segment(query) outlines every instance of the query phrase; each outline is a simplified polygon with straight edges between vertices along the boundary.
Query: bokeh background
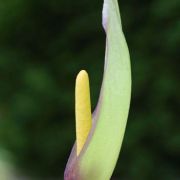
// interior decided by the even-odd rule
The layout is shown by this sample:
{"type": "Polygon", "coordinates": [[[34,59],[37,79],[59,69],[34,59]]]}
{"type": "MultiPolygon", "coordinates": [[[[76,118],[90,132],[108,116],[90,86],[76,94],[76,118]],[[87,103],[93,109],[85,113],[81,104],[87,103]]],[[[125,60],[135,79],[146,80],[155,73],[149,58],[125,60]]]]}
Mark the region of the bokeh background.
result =
{"type": "MultiPolygon", "coordinates": [[[[76,74],[82,69],[86,69],[90,76],[92,103],[93,110],[98,99],[102,79],[105,47],[105,34],[101,25],[102,0],[80,0],[76,1],[70,0],[0,0],[0,153],[0,157],[9,161],[23,176],[42,179],[49,178],[56,178],[63,179],[63,172],[72,146],[75,139],[74,108],[74,88],[76,74]]],[[[131,54],[132,74],[132,102],[125,136],[120,157],[112,179],[137,180],[175,180],[180,179],[180,130],[179,111],[180,103],[179,70],[180,24],[179,16],[180,8],[180,0],[120,0],[120,5],[123,27],[131,54]]]]}

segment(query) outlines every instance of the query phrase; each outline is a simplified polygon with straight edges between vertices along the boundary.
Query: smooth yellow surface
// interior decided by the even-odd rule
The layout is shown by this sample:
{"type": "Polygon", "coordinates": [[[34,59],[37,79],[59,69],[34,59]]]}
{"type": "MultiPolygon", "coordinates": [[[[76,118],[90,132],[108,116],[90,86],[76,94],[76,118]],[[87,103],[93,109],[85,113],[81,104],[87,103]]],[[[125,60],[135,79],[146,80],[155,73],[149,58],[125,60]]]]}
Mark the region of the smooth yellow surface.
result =
{"type": "Polygon", "coordinates": [[[89,82],[89,78],[87,73],[85,70],[81,70],[77,76],[76,80],[75,97],[75,102],[76,120],[76,133],[77,151],[77,156],[79,155],[85,143],[90,130],[92,125],[91,108],[90,93],[89,82]]]}

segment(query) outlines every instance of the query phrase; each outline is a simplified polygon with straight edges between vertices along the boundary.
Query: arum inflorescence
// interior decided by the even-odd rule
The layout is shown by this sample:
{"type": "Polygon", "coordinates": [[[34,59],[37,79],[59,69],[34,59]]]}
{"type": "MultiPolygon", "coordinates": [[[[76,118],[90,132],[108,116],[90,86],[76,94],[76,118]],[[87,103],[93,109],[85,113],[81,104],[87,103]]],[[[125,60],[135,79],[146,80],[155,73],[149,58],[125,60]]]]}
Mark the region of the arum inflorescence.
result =
{"type": "Polygon", "coordinates": [[[66,167],[64,178],[66,180],[109,180],[111,177],[117,161],[121,147],[125,130],[128,114],[130,101],[131,87],[131,76],[129,52],[122,29],[118,4],[117,0],[104,0],[103,15],[103,26],[106,33],[106,46],[105,63],[104,74],[101,91],[97,107],[91,116],[90,94],[88,74],[84,70],[79,73],[76,80],[76,142],[73,148],[66,167]]]}

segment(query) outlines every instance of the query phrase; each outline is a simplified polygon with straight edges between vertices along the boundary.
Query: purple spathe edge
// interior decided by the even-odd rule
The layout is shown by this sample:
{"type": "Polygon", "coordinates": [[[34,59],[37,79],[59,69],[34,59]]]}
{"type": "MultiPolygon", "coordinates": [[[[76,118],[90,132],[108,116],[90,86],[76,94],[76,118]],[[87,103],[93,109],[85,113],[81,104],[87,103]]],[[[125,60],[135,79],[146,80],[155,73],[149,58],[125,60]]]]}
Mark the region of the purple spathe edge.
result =
{"type": "Polygon", "coordinates": [[[72,149],[70,156],[68,160],[64,174],[64,180],[75,180],[79,179],[78,176],[77,171],[78,173],[78,160],[77,162],[78,157],[76,155],[76,141],[72,149]]]}

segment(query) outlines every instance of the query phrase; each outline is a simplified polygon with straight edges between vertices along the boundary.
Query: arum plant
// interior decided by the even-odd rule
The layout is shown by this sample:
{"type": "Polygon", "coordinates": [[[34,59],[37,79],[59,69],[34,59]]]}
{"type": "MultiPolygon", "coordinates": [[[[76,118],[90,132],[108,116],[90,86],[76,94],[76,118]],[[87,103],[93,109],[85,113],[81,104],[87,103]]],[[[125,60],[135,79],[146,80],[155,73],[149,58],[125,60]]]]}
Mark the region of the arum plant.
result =
{"type": "Polygon", "coordinates": [[[111,177],[117,161],[121,147],[125,130],[129,110],[131,89],[131,76],[129,52],[122,30],[120,15],[117,0],[104,0],[103,13],[103,26],[106,33],[106,48],[104,74],[100,96],[96,109],[92,115],[91,114],[90,94],[88,74],[83,69],[78,75],[76,81],[75,97],[76,103],[75,102],[76,110],[76,142],[73,148],[67,164],[64,176],[64,180],[109,180],[111,177]]]}

